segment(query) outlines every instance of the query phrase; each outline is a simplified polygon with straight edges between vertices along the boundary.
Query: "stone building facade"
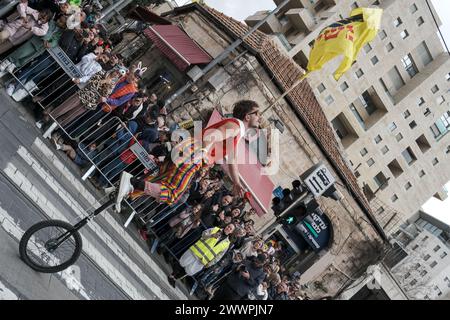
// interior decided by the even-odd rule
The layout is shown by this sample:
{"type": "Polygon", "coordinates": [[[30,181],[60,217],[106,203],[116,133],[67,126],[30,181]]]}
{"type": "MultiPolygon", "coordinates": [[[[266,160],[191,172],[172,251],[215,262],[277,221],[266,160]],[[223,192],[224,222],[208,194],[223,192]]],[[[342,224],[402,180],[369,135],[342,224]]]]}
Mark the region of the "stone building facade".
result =
{"type": "MultiPolygon", "coordinates": [[[[278,46],[305,69],[313,42],[323,28],[338,20],[347,17],[353,8],[375,6],[384,10],[380,32],[376,38],[362,49],[355,64],[337,83],[331,75],[340,62],[334,61],[325,66],[323,70],[311,74],[308,80],[337,136],[356,175],[360,186],[364,186],[368,195],[373,194],[387,206],[377,206],[380,212],[376,217],[387,233],[394,232],[400,223],[410,217],[431,197],[444,198],[443,186],[450,180],[450,169],[446,165],[449,155],[449,112],[450,56],[441,43],[434,20],[440,25],[440,20],[430,1],[404,0],[358,0],[292,0],[280,13],[262,26],[261,30],[271,35],[278,46]],[[392,215],[385,214],[388,205],[401,214],[402,219],[391,219],[392,215]]],[[[268,12],[258,12],[245,20],[250,27],[265,17],[268,12]]],[[[282,0],[275,0],[276,5],[282,0]]]]}

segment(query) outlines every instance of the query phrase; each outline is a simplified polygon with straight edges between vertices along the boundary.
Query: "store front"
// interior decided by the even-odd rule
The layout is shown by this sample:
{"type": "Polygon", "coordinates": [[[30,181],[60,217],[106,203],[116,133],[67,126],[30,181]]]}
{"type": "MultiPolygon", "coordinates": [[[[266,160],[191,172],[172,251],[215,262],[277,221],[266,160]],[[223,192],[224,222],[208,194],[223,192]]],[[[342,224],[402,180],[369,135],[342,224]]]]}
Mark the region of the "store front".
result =
{"type": "Polygon", "coordinates": [[[272,231],[265,235],[266,242],[275,241],[281,248],[282,257],[281,262],[291,274],[299,273],[301,274],[305,272],[323,256],[326,254],[333,241],[333,230],[331,222],[327,215],[318,207],[312,211],[308,210],[308,214],[301,216],[297,224],[288,226],[282,225],[278,225],[272,231]]]}

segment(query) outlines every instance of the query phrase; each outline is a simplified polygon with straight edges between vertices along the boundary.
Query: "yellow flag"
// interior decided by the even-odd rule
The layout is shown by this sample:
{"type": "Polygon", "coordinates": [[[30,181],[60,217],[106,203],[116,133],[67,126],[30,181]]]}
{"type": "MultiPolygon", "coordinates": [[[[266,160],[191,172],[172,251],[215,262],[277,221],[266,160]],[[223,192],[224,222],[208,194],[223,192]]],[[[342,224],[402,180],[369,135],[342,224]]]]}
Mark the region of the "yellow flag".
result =
{"type": "Polygon", "coordinates": [[[308,72],[319,70],[329,61],[339,56],[343,56],[343,60],[334,74],[334,78],[337,80],[348,70],[356,59],[360,50],[364,45],[373,40],[377,34],[380,27],[382,14],[383,10],[376,8],[356,8],[350,13],[350,18],[339,21],[322,30],[315,42],[310,54],[309,62],[307,68],[308,72]]]}

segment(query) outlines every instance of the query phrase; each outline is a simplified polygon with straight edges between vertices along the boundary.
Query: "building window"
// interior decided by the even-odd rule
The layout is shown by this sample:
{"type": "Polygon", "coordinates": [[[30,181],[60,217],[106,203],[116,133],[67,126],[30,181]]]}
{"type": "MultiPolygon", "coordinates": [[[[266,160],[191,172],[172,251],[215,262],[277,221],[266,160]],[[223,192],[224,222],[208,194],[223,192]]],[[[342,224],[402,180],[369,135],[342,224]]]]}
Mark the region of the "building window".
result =
{"type": "Polygon", "coordinates": [[[420,276],[422,276],[422,277],[426,275],[428,272],[426,270],[422,270],[424,271],[421,271],[420,276]]]}
{"type": "Polygon", "coordinates": [[[409,146],[408,148],[403,151],[402,154],[405,160],[408,165],[412,165],[417,159],[412,150],[409,146]]]}
{"type": "Polygon", "coordinates": [[[396,136],[396,141],[398,142],[402,140],[403,138],[402,134],[400,133],[399,132],[396,136]]]}
{"type": "Polygon", "coordinates": [[[372,49],[371,45],[369,43],[364,46],[364,51],[367,53],[371,51],[372,49]]]}
{"type": "Polygon", "coordinates": [[[423,24],[424,24],[424,19],[421,17],[419,17],[416,21],[417,25],[420,26],[423,24]]]}
{"type": "Polygon", "coordinates": [[[436,85],[435,85],[431,88],[431,92],[434,94],[439,91],[439,87],[436,85]]]}
{"type": "Polygon", "coordinates": [[[415,271],[416,270],[420,268],[421,267],[420,263],[416,263],[414,266],[415,271]]]}
{"type": "Polygon", "coordinates": [[[409,110],[406,110],[403,114],[404,118],[407,119],[410,115],[411,117],[411,114],[409,110]]]}
{"type": "Polygon", "coordinates": [[[402,23],[402,21],[400,17],[398,17],[398,18],[394,20],[394,26],[397,27],[401,25],[402,23]]]}
{"type": "Polygon", "coordinates": [[[405,83],[398,70],[397,67],[394,66],[393,68],[388,71],[388,76],[394,86],[395,90],[399,90],[401,88],[405,85],[405,83]]]}
{"type": "Polygon", "coordinates": [[[438,244],[433,250],[435,252],[439,251],[441,248],[438,244]]]}
{"type": "Polygon", "coordinates": [[[372,5],[376,6],[381,4],[380,3],[380,2],[377,0],[373,2],[372,5]]]}
{"type": "Polygon", "coordinates": [[[426,41],[422,41],[416,49],[418,55],[424,66],[426,66],[433,61],[433,58],[425,42],[426,41]]]}
{"type": "Polygon", "coordinates": [[[354,115],[358,122],[364,130],[366,130],[366,126],[364,121],[360,114],[353,103],[351,103],[349,107],[350,107],[350,109],[354,115]]]}
{"type": "Polygon", "coordinates": [[[405,185],[405,190],[409,190],[412,186],[413,185],[409,182],[408,181],[405,185]]]}
{"type": "Polygon", "coordinates": [[[450,81],[450,73],[447,73],[445,76],[446,81],[450,81]]]}
{"type": "Polygon", "coordinates": [[[334,102],[334,98],[330,95],[328,95],[325,99],[325,101],[327,104],[328,105],[332,104],[334,102]]]}
{"type": "Polygon", "coordinates": [[[435,262],[434,260],[430,265],[431,268],[434,268],[437,264],[436,260],[435,262]]]}
{"type": "Polygon", "coordinates": [[[431,256],[428,254],[424,256],[424,261],[428,261],[429,260],[431,256]]]}
{"type": "Polygon", "coordinates": [[[391,200],[393,203],[397,201],[398,199],[398,197],[395,193],[391,198],[391,200]]]}
{"type": "Polygon", "coordinates": [[[355,177],[358,178],[362,175],[358,172],[360,171],[355,171],[355,177]]]}
{"type": "Polygon", "coordinates": [[[387,33],[383,30],[382,29],[379,33],[379,36],[381,40],[385,40],[383,39],[387,38],[387,33]]]}
{"type": "Polygon", "coordinates": [[[413,129],[417,126],[416,122],[414,121],[413,121],[409,123],[410,128],[413,129]]]}
{"type": "Polygon", "coordinates": [[[424,236],[424,238],[422,238],[422,242],[426,242],[424,241],[428,240],[429,237],[428,236],[424,236]]]}
{"type": "Polygon", "coordinates": [[[411,274],[409,273],[411,272],[407,272],[404,277],[405,279],[409,278],[411,274]]]}
{"type": "Polygon", "coordinates": [[[424,134],[423,134],[415,140],[418,146],[422,153],[426,153],[427,151],[431,149],[431,146],[424,134]]]}
{"type": "Polygon", "coordinates": [[[377,135],[374,139],[375,143],[377,144],[381,142],[382,141],[382,137],[379,135],[377,135]]]}
{"type": "Polygon", "coordinates": [[[409,35],[408,31],[406,29],[404,30],[400,33],[400,35],[402,39],[406,39],[409,35]]]}
{"type": "Polygon", "coordinates": [[[435,157],[432,161],[432,165],[435,166],[439,163],[438,159],[436,158],[435,157]]]}
{"type": "Polygon", "coordinates": [[[415,64],[411,55],[412,54],[407,54],[409,55],[404,56],[401,61],[403,65],[404,68],[411,78],[413,78],[418,72],[418,70],[415,64]]]}
{"type": "Polygon", "coordinates": [[[437,104],[440,105],[444,103],[445,101],[445,100],[444,96],[438,96],[436,99],[437,104]]]}
{"type": "Polygon", "coordinates": [[[409,9],[411,14],[412,14],[418,11],[418,9],[416,5],[417,4],[412,4],[414,5],[411,5],[409,9]]]}
{"type": "Polygon", "coordinates": [[[393,122],[389,124],[388,127],[390,131],[391,132],[393,132],[396,128],[397,130],[397,124],[396,126],[395,122],[393,122]]]}
{"type": "Polygon", "coordinates": [[[394,48],[393,44],[392,43],[388,43],[386,46],[386,48],[387,52],[391,52],[394,48]]]}
{"type": "Polygon", "coordinates": [[[384,146],[381,150],[382,154],[384,155],[389,152],[389,148],[386,146],[384,146]]]}
{"type": "Polygon", "coordinates": [[[431,112],[429,108],[426,108],[424,112],[424,116],[426,117],[431,114],[431,112]]]}
{"type": "Polygon", "coordinates": [[[426,175],[425,171],[423,170],[422,169],[419,173],[419,177],[421,178],[426,175]]]}
{"type": "Polygon", "coordinates": [[[376,65],[379,61],[380,60],[376,57],[378,56],[375,56],[371,58],[371,61],[373,65],[376,65]]]}
{"type": "Polygon", "coordinates": [[[377,185],[380,189],[384,189],[388,185],[388,181],[386,177],[383,173],[384,172],[379,172],[374,178],[374,180],[377,185]]]}
{"type": "Polygon", "coordinates": [[[445,134],[449,131],[450,127],[450,111],[447,111],[433,124],[430,128],[435,138],[437,139],[445,134]]]}
{"type": "Polygon", "coordinates": [[[353,4],[352,2],[351,8],[352,10],[357,8],[360,6],[356,3],[358,2],[354,2],[353,4]]]}
{"type": "Polygon", "coordinates": [[[368,152],[366,148],[362,148],[364,149],[361,149],[360,154],[362,154],[360,155],[364,157],[368,152]]]}
{"type": "Polygon", "coordinates": [[[393,159],[388,165],[388,167],[394,177],[397,178],[403,173],[403,170],[400,165],[396,159],[393,159]]]}
{"type": "Polygon", "coordinates": [[[425,99],[424,101],[423,97],[420,97],[418,100],[418,106],[420,106],[424,104],[425,103],[425,99]]]}
{"type": "Polygon", "coordinates": [[[347,83],[347,82],[344,81],[340,86],[340,87],[343,92],[347,90],[349,87],[347,83]]]}
{"type": "Polygon", "coordinates": [[[362,69],[358,69],[355,73],[355,74],[357,78],[361,78],[364,74],[363,70],[362,69]]]}
{"type": "Polygon", "coordinates": [[[321,93],[326,90],[326,88],[322,82],[317,88],[319,92],[320,93],[321,93]]]}
{"type": "Polygon", "coordinates": [[[444,251],[440,256],[441,259],[445,258],[447,255],[446,251],[445,253],[444,251]]]}
{"type": "Polygon", "coordinates": [[[374,162],[373,158],[371,158],[367,161],[367,165],[370,167],[374,165],[375,164],[375,160],[374,162]]]}

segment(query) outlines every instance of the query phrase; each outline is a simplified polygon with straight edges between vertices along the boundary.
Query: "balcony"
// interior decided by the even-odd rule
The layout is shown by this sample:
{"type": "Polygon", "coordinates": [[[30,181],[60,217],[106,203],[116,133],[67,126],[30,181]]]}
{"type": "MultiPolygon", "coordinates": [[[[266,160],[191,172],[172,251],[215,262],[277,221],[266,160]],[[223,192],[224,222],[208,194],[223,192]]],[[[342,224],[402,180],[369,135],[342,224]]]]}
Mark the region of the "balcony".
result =
{"type": "Polygon", "coordinates": [[[286,12],[286,15],[293,26],[294,26],[300,31],[305,33],[309,33],[315,29],[316,25],[314,18],[308,10],[304,8],[299,8],[297,9],[290,9],[290,10],[286,12]]]}
{"type": "Polygon", "coordinates": [[[341,113],[331,121],[331,123],[337,135],[340,139],[343,146],[346,149],[358,139],[359,137],[354,129],[344,114],[345,113],[341,113]]]}
{"type": "Polygon", "coordinates": [[[368,130],[380,120],[382,119],[387,112],[387,110],[379,96],[374,87],[370,87],[369,89],[364,92],[361,96],[352,103],[350,108],[360,124],[364,130],[368,130]]]}
{"type": "MultiPolygon", "coordinates": [[[[287,11],[291,9],[301,8],[305,8],[304,7],[302,3],[301,0],[291,0],[283,9],[282,11],[287,11]]],[[[285,1],[283,0],[274,0],[274,3],[278,6],[283,2],[285,1]]]]}
{"type": "Polygon", "coordinates": [[[324,10],[326,10],[336,5],[337,3],[337,1],[335,0],[320,0],[314,8],[315,12],[319,13],[320,12],[324,10]]]}
{"type": "MultiPolygon", "coordinates": [[[[275,15],[272,15],[259,29],[259,30],[267,34],[272,34],[282,32],[283,27],[278,19],[275,15]]],[[[260,11],[258,12],[257,12],[253,15],[246,18],[245,23],[250,27],[254,27],[257,23],[266,18],[269,13],[268,11],[260,11]]]]}
{"type": "Polygon", "coordinates": [[[394,96],[394,100],[395,104],[397,104],[410,95],[414,94],[415,90],[425,85],[437,74],[441,73],[443,69],[448,69],[450,66],[450,58],[447,53],[443,53],[435,59],[422,69],[411,79],[404,85],[395,92],[394,96]]]}

